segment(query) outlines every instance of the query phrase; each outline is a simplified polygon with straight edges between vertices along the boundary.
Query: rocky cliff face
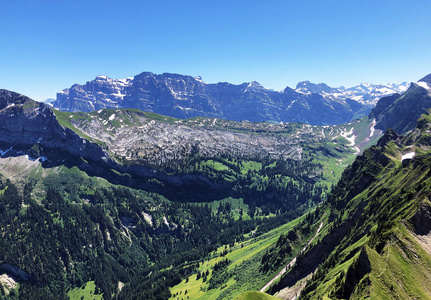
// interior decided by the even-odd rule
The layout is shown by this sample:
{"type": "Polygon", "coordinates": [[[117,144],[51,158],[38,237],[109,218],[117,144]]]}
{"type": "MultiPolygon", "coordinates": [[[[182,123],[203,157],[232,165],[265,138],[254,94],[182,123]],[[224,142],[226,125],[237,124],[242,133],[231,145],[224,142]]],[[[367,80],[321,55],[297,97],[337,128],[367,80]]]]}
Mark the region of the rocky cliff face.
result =
{"type": "Polygon", "coordinates": [[[29,147],[34,145],[38,145],[67,152],[73,155],[79,156],[96,161],[107,161],[108,157],[106,152],[96,144],[91,143],[87,140],[80,137],[70,129],[62,127],[58,122],[52,110],[48,105],[34,101],[20,94],[4,90],[0,90],[0,142],[7,145],[29,147]]]}
{"type": "Polygon", "coordinates": [[[70,88],[57,93],[57,99],[53,104],[55,108],[66,111],[83,111],[88,112],[105,108],[133,108],[179,118],[187,118],[201,116],[214,117],[237,121],[246,120],[254,122],[264,121],[285,122],[302,122],[313,125],[328,125],[346,123],[359,116],[366,115],[370,109],[370,105],[367,101],[357,102],[369,96],[375,99],[380,96],[390,94],[401,89],[385,86],[377,92],[378,86],[358,88],[354,90],[342,88],[332,88],[324,84],[313,84],[309,82],[301,82],[295,90],[288,88],[280,92],[267,89],[256,82],[245,83],[238,85],[227,83],[206,84],[201,78],[167,73],[159,75],[148,72],[144,72],[132,78],[122,80],[112,79],[105,76],[99,76],[83,85],[75,84],[70,88]]]}
{"type": "Polygon", "coordinates": [[[131,86],[132,78],[127,78],[123,80],[111,79],[105,76],[98,76],[92,81],[88,82],[84,85],[75,84],[70,89],[66,89],[58,93],[57,94],[57,100],[52,103],[57,108],[68,111],[91,111],[103,108],[115,108],[119,107],[119,103],[123,100],[127,88],[131,86]]]}
{"type": "Polygon", "coordinates": [[[386,130],[389,127],[393,128],[399,135],[415,128],[417,121],[421,114],[427,113],[428,110],[431,106],[431,84],[427,80],[429,75],[415,83],[412,83],[407,91],[403,95],[395,94],[381,99],[371,113],[369,118],[374,118],[376,121],[376,129],[386,130]]]}

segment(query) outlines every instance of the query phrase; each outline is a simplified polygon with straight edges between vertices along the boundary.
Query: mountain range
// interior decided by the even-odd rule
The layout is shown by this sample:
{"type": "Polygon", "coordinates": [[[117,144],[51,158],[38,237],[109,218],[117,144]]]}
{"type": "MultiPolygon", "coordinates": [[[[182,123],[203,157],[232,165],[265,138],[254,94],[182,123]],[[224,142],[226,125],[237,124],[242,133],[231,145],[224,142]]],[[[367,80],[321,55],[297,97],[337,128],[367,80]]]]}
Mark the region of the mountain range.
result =
{"type": "MultiPolygon", "coordinates": [[[[429,195],[431,190],[429,136],[431,125],[431,74],[410,85],[404,92],[382,97],[367,116],[344,124],[317,126],[301,123],[239,122],[205,116],[183,119],[130,108],[102,108],[88,112],[63,112],[17,93],[0,89],[0,273],[1,297],[7,299],[210,299],[275,299],[267,294],[252,291],[261,290],[283,299],[362,299],[431,299],[429,284],[431,261],[429,247],[431,227],[429,195]]],[[[309,99],[330,91],[322,84],[314,85],[307,83],[293,92],[309,99]]],[[[142,76],[155,85],[156,75],[142,76]]],[[[141,93],[150,84],[141,82],[141,93]]],[[[249,90],[262,88],[253,83],[249,90]]],[[[118,89],[109,94],[124,94],[118,89]]],[[[117,86],[134,80],[128,78],[117,86]]],[[[139,91],[138,83],[130,85],[139,91]]]]}
{"type": "Polygon", "coordinates": [[[222,82],[214,84],[204,83],[201,78],[175,74],[166,73],[159,75],[147,72],[138,75],[121,80],[108,78],[107,76],[99,76],[83,85],[75,84],[70,88],[57,93],[57,99],[52,103],[54,108],[65,111],[81,111],[88,112],[105,108],[133,108],[178,118],[186,118],[202,116],[220,118],[236,121],[246,120],[253,122],[267,121],[274,122],[301,122],[313,125],[332,125],[345,123],[368,114],[371,108],[380,97],[405,91],[408,87],[408,83],[385,85],[378,85],[364,84],[350,88],[332,88],[324,84],[314,84],[307,81],[298,83],[296,89],[286,88],[280,92],[275,91],[265,88],[255,81],[238,85],[222,82]]]}

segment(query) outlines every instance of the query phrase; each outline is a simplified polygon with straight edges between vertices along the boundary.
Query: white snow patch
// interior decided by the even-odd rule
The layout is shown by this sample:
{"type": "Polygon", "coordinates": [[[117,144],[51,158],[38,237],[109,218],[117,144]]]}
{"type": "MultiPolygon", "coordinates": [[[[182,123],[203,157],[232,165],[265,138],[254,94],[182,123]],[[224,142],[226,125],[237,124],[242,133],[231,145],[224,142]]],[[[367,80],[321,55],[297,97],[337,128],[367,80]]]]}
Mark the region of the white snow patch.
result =
{"type": "Polygon", "coordinates": [[[369,137],[371,138],[374,134],[375,130],[376,120],[375,118],[372,122],[372,127],[370,129],[370,133],[369,137]]]}
{"type": "Polygon", "coordinates": [[[165,216],[163,216],[164,223],[168,228],[170,226],[168,221],[167,220],[165,216]]]}
{"type": "Polygon", "coordinates": [[[12,150],[13,147],[10,147],[10,148],[4,151],[0,150],[0,155],[3,156],[8,152],[11,150],[12,150]]]}
{"type": "Polygon", "coordinates": [[[126,84],[130,83],[128,82],[134,79],[133,77],[127,77],[123,79],[119,79],[117,80],[125,84],[126,84]]]}
{"type": "Polygon", "coordinates": [[[407,153],[402,156],[401,160],[410,159],[411,159],[415,156],[415,152],[409,152],[411,153],[407,153]]]}
{"type": "MultiPolygon", "coordinates": [[[[123,94],[119,91],[116,92],[118,93],[112,93],[111,95],[115,97],[117,97],[123,99],[125,95],[126,94],[123,94]]],[[[115,101],[110,101],[113,102],[115,101]]]]}
{"type": "Polygon", "coordinates": [[[178,106],[180,105],[176,105],[175,108],[178,108],[182,110],[190,110],[193,108],[178,106]]]}
{"type": "Polygon", "coordinates": [[[9,104],[6,108],[7,109],[11,107],[15,106],[15,103],[13,103],[9,104]]]}
{"type": "Polygon", "coordinates": [[[416,84],[423,88],[425,88],[427,90],[431,90],[431,89],[426,82],[420,82],[422,81],[416,83],[416,84]]]}
{"type": "Polygon", "coordinates": [[[288,109],[291,108],[294,103],[298,101],[297,100],[293,100],[289,106],[288,105],[288,109]]]}
{"type": "Polygon", "coordinates": [[[368,137],[364,140],[364,142],[368,142],[374,134],[375,132],[376,119],[374,119],[371,124],[370,131],[370,133],[368,137]]]}
{"type": "Polygon", "coordinates": [[[96,111],[100,114],[102,112],[102,108],[101,110],[96,111]]]}
{"type": "Polygon", "coordinates": [[[356,135],[353,134],[353,126],[348,132],[346,131],[342,132],[341,135],[343,137],[351,144],[349,145],[355,148],[356,154],[360,152],[360,150],[359,148],[355,146],[355,143],[356,135]]]}
{"type": "Polygon", "coordinates": [[[115,119],[115,114],[112,114],[109,118],[110,122],[111,121],[115,119]]]}

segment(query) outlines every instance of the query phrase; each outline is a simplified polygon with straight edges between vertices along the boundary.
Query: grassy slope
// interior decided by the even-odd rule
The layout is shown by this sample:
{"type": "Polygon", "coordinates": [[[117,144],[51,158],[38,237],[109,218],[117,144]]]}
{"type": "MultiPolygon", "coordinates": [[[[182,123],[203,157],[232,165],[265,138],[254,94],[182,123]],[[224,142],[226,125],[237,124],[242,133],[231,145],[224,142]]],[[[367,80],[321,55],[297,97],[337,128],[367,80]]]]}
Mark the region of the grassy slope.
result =
{"type": "Polygon", "coordinates": [[[94,281],[90,281],[86,283],[86,284],[79,288],[75,288],[68,292],[68,295],[69,299],[74,300],[99,300],[103,299],[103,295],[99,295],[95,294],[95,291],[96,287],[94,281]]]}
{"type": "Polygon", "coordinates": [[[234,300],[273,300],[280,299],[273,296],[269,295],[265,293],[257,292],[245,292],[235,297],[234,300]]]}
{"type": "MultiPolygon", "coordinates": [[[[184,280],[179,284],[171,288],[172,299],[183,298],[188,296],[192,299],[231,299],[235,296],[241,293],[252,290],[258,290],[264,286],[279,270],[269,274],[264,274],[259,271],[260,262],[263,255],[267,249],[277,242],[280,235],[287,232],[304,219],[303,216],[260,236],[256,237],[251,236],[244,242],[235,244],[235,246],[230,248],[223,246],[218,248],[212,258],[202,263],[199,268],[200,273],[210,269],[210,275],[205,283],[202,278],[196,281],[197,275],[195,274],[189,276],[188,281],[184,280]],[[227,258],[231,261],[225,272],[225,276],[229,278],[225,284],[215,289],[207,290],[209,281],[212,275],[214,265],[227,258]],[[226,249],[230,252],[224,256],[218,255],[226,249]]],[[[309,236],[305,237],[296,246],[289,258],[294,257],[314,232],[314,230],[309,236]]],[[[280,266],[280,269],[284,266],[280,266]]]]}
{"type": "MultiPolygon", "coordinates": [[[[361,251],[365,251],[370,265],[370,271],[356,279],[353,290],[349,296],[354,299],[431,299],[431,288],[428,281],[431,276],[431,256],[420,245],[414,231],[411,220],[423,203],[428,203],[428,196],[431,191],[431,155],[428,145],[424,145],[430,125],[426,125],[400,141],[389,142],[384,148],[379,148],[391,161],[376,175],[374,181],[358,195],[348,202],[346,206],[338,210],[341,225],[347,220],[352,219],[355,212],[365,203],[366,205],[362,213],[362,217],[356,218],[356,222],[342,241],[331,254],[335,258],[335,262],[330,263],[326,260],[326,266],[320,265],[323,274],[316,275],[310,283],[308,289],[304,290],[304,299],[335,299],[344,298],[340,287],[352,283],[352,278],[345,274],[358,274],[359,255],[361,251]],[[406,166],[401,165],[401,155],[412,151],[416,152],[415,159],[406,166]]],[[[425,116],[423,123],[430,121],[430,116],[425,116]]],[[[367,166],[363,166],[361,172],[367,172],[367,166]]],[[[353,180],[350,185],[353,189],[355,184],[353,180]]],[[[340,199],[335,199],[335,205],[340,199]]]]}

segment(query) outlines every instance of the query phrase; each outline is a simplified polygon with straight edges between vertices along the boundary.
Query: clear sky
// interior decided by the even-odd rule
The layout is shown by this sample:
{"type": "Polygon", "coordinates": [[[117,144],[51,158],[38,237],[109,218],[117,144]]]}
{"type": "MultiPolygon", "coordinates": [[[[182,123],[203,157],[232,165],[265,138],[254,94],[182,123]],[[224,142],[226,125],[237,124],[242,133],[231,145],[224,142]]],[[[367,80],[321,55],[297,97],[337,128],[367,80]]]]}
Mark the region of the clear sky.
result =
{"type": "Polygon", "coordinates": [[[269,1],[216,0],[212,1],[196,0],[119,1],[107,0],[43,0],[0,0],[0,87],[18,92],[40,101],[55,96],[56,92],[77,83],[83,84],[99,75],[106,75],[112,78],[123,78],[136,75],[144,71],[159,73],[169,72],[202,77],[206,83],[225,81],[237,84],[254,80],[266,87],[281,90],[287,86],[294,87],[298,81],[324,82],[332,86],[351,86],[362,82],[379,83],[415,81],[431,72],[431,1],[427,0],[324,0],[269,1]]]}

